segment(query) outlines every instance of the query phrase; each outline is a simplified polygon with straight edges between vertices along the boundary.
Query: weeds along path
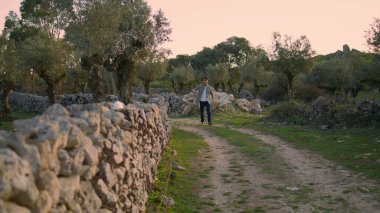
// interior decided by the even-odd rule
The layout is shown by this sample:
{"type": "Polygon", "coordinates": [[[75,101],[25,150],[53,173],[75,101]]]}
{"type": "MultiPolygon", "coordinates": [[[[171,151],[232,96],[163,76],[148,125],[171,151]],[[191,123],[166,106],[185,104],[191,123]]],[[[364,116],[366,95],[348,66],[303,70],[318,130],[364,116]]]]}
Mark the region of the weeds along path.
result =
{"type": "Polygon", "coordinates": [[[210,151],[202,154],[202,159],[197,166],[205,173],[203,180],[199,185],[199,195],[206,201],[213,203],[207,212],[321,212],[364,212],[373,213],[380,212],[380,207],[379,203],[371,192],[371,189],[379,187],[376,183],[345,170],[317,155],[304,150],[298,150],[292,147],[287,143],[274,136],[257,132],[251,129],[201,126],[191,119],[177,119],[173,122],[178,128],[201,135],[209,145],[210,151]],[[254,150],[251,154],[244,151],[240,144],[235,144],[232,139],[240,140],[249,145],[254,145],[254,150]]]}
{"type": "Polygon", "coordinates": [[[294,173],[297,179],[303,183],[310,183],[317,192],[324,197],[338,197],[351,211],[362,212],[380,212],[380,202],[370,191],[373,189],[378,189],[380,186],[376,182],[354,173],[346,170],[330,161],[329,161],[318,155],[305,150],[299,150],[292,147],[286,142],[275,136],[268,134],[259,132],[251,129],[229,127],[235,130],[246,134],[253,135],[265,143],[272,145],[277,153],[284,159],[283,164],[290,168],[290,172],[294,173]]]}

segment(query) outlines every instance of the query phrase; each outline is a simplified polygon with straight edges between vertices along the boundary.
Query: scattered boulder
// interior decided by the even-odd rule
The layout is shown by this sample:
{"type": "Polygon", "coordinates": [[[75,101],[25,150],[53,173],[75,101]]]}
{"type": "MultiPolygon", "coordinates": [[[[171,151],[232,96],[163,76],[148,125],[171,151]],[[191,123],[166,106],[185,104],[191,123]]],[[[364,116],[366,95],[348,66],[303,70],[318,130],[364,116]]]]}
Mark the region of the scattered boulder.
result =
{"type": "Polygon", "coordinates": [[[235,102],[240,110],[244,112],[254,113],[255,114],[259,114],[263,112],[263,110],[261,106],[260,101],[256,99],[249,101],[245,99],[236,99],[235,102]]]}
{"type": "Polygon", "coordinates": [[[175,204],[175,200],[172,198],[168,196],[164,195],[162,195],[161,197],[161,201],[163,205],[163,206],[168,207],[174,206],[175,204]]]}
{"type": "MultiPolygon", "coordinates": [[[[233,105],[234,97],[232,94],[228,94],[224,92],[220,92],[214,91],[214,103],[211,103],[211,106],[214,110],[219,111],[235,111],[235,109],[233,105]]],[[[199,104],[197,101],[197,92],[194,88],[190,93],[186,94],[182,97],[182,103],[178,111],[179,114],[187,115],[190,114],[197,114],[199,111],[199,104]]]]}
{"type": "Polygon", "coordinates": [[[187,169],[186,168],[180,165],[175,161],[173,159],[172,164],[172,168],[175,170],[183,171],[187,169]]]}
{"type": "Polygon", "coordinates": [[[254,99],[254,97],[252,93],[247,90],[243,90],[235,96],[237,97],[235,98],[240,99],[245,99],[250,100],[254,99]]]}

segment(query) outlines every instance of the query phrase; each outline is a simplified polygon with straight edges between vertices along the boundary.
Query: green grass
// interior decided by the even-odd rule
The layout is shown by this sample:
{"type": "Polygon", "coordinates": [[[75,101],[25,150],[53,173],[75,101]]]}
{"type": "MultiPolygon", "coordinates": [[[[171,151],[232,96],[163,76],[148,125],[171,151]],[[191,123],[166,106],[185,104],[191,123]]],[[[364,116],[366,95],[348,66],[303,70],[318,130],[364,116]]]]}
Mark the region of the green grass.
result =
{"type": "MultiPolygon", "coordinates": [[[[254,159],[256,163],[261,166],[262,171],[267,173],[271,173],[279,171],[278,165],[273,163],[271,159],[272,154],[274,149],[271,145],[265,144],[261,141],[255,137],[238,131],[233,130],[229,128],[222,127],[216,126],[211,127],[207,127],[207,129],[215,134],[220,137],[225,139],[231,144],[239,148],[241,152],[245,154],[248,157],[254,159]]],[[[243,175],[242,173],[241,166],[235,160],[231,160],[230,163],[229,170],[237,173],[236,177],[243,175]]],[[[238,182],[241,183],[246,183],[246,181],[239,179],[238,182]]]]}
{"type": "Polygon", "coordinates": [[[197,187],[201,177],[203,176],[204,172],[201,168],[195,166],[198,158],[199,158],[199,150],[203,150],[208,147],[204,140],[199,136],[195,134],[174,128],[172,132],[172,138],[170,147],[168,147],[164,153],[162,161],[159,166],[155,186],[153,192],[151,192],[147,206],[147,212],[202,212],[202,207],[209,206],[214,202],[209,201],[206,204],[205,199],[202,199],[197,196],[197,187]],[[178,153],[176,157],[172,157],[177,163],[185,167],[186,171],[173,171],[168,185],[167,182],[167,178],[169,174],[170,158],[170,149],[175,149],[178,153]],[[160,196],[164,194],[166,186],[167,188],[166,195],[171,197],[175,200],[176,204],[168,209],[162,206],[158,209],[160,202],[160,196]]]}
{"type": "Polygon", "coordinates": [[[356,99],[358,100],[356,101],[362,101],[366,99],[367,97],[370,100],[375,99],[376,101],[380,101],[380,91],[379,93],[369,92],[359,92],[359,93],[356,99]]]}
{"type": "Polygon", "coordinates": [[[285,125],[266,121],[255,115],[243,114],[232,115],[228,114],[225,115],[218,115],[215,119],[215,123],[219,123],[241,127],[245,127],[250,128],[275,135],[289,142],[299,149],[307,149],[319,154],[330,160],[342,165],[347,169],[362,173],[368,177],[380,181],[380,163],[376,161],[380,160],[380,130],[377,128],[356,128],[344,129],[340,128],[328,130],[321,130],[317,128],[292,125],[285,125]]]}
{"type": "Polygon", "coordinates": [[[13,126],[12,123],[14,120],[25,119],[29,119],[39,114],[40,113],[30,112],[14,111],[16,112],[11,113],[8,117],[4,118],[0,118],[0,129],[4,130],[9,132],[13,130],[13,126]]]}

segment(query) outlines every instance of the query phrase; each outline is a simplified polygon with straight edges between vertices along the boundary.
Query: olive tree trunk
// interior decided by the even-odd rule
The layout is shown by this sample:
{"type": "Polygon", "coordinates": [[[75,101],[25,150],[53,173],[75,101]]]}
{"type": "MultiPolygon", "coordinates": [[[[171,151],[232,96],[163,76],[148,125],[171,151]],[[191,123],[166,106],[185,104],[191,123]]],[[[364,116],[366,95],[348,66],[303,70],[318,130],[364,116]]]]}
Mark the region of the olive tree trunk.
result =
{"type": "Polygon", "coordinates": [[[119,92],[119,99],[125,103],[131,103],[132,101],[132,88],[133,78],[135,74],[135,62],[134,62],[130,60],[125,60],[120,64],[119,69],[117,75],[118,75],[118,79],[117,88],[119,92]]]}
{"type": "Polygon", "coordinates": [[[145,93],[148,95],[150,95],[150,85],[151,81],[145,81],[144,84],[145,93]]]}
{"type": "Polygon", "coordinates": [[[4,86],[2,96],[2,116],[6,117],[11,111],[10,109],[9,102],[9,98],[10,94],[14,88],[14,85],[11,83],[9,83],[4,86]]]}

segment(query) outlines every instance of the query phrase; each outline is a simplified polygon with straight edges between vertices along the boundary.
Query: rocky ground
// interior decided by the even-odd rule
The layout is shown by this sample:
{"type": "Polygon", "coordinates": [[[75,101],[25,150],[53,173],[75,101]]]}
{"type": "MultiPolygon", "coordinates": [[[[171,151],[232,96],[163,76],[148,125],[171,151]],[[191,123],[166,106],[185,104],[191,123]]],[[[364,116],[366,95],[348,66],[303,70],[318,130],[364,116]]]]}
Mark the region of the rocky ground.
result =
{"type": "Polygon", "coordinates": [[[212,211],[216,209],[220,212],[240,212],[249,210],[248,212],[355,212],[366,212],[371,213],[380,212],[380,203],[376,198],[374,194],[370,193],[370,189],[378,188],[379,184],[357,174],[350,172],[318,155],[305,150],[298,150],[277,137],[248,129],[234,128],[235,131],[256,137],[263,146],[270,147],[270,171],[268,171],[268,162],[253,160],[245,155],[238,147],[230,144],[227,140],[216,135],[203,126],[197,125],[197,121],[190,119],[178,119],[173,122],[182,129],[201,135],[209,145],[210,151],[202,154],[204,159],[198,165],[201,170],[210,171],[209,177],[199,184],[199,195],[204,199],[213,201],[218,208],[212,207],[206,211],[212,211]]]}

